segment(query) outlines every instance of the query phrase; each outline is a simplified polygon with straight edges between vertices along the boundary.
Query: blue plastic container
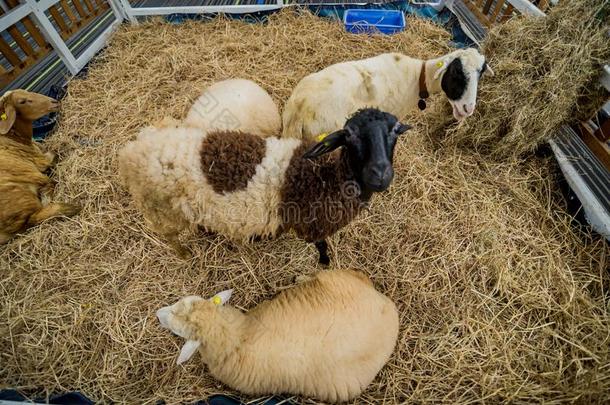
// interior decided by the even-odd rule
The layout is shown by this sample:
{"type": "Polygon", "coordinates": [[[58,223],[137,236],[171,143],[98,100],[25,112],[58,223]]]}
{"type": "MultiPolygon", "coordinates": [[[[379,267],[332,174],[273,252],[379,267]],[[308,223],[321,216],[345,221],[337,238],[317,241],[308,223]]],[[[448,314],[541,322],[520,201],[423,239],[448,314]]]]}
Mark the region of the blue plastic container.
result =
{"type": "Polygon", "coordinates": [[[343,20],[346,30],[349,32],[358,34],[365,33],[371,34],[374,33],[393,34],[404,30],[406,24],[403,12],[398,10],[362,9],[351,9],[345,11],[343,20]]]}

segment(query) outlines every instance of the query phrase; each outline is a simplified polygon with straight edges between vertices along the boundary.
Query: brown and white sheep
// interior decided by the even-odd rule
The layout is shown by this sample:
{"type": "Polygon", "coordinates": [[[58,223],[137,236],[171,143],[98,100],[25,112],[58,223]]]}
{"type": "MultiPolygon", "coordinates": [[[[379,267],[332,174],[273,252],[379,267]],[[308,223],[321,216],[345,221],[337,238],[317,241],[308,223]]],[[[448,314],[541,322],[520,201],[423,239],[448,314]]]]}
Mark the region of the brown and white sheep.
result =
{"type": "Polygon", "coordinates": [[[377,291],[369,279],[362,273],[350,270],[336,270],[317,273],[291,288],[283,291],[272,300],[263,302],[246,313],[225,304],[232,292],[227,290],[207,300],[197,296],[185,297],[175,304],[158,310],[157,316],[162,326],[186,340],[177,361],[180,365],[198,351],[212,376],[232,388],[249,395],[292,394],[330,402],[340,402],[354,399],[364,391],[390,358],[396,344],[399,327],[397,308],[391,300],[377,291]]]}
{"type": "Polygon", "coordinates": [[[32,226],[37,225],[50,218],[61,216],[73,216],[81,210],[78,206],[66,203],[54,202],[44,205],[41,199],[51,198],[55,183],[44,173],[52,164],[55,157],[51,152],[43,153],[39,147],[33,140],[33,121],[58,109],[60,103],[52,98],[23,90],[7,91],[0,99],[0,244],[6,243],[16,234],[32,226]]]}
{"type": "Polygon", "coordinates": [[[399,122],[393,115],[374,109],[366,109],[358,112],[347,121],[344,128],[329,135],[318,143],[287,138],[261,137],[248,133],[215,131],[207,132],[190,127],[166,128],[148,127],[140,133],[137,140],[126,145],[119,155],[119,172],[123,182],[153,230],[164,235],[180,255],[189,255],[176,239],[182,230],[198,226],[240,241],[246,241],[261,237],[271,238],[293,229],[300,238],[317,245],[321,264],[328,264],[326,238],[350,222],[370,199],[373,193],[387,190],[393,178],[392,159],[397,138],[409,128],[399,122]],[[329,153],[342,146],[340,153],[329,153]]]}

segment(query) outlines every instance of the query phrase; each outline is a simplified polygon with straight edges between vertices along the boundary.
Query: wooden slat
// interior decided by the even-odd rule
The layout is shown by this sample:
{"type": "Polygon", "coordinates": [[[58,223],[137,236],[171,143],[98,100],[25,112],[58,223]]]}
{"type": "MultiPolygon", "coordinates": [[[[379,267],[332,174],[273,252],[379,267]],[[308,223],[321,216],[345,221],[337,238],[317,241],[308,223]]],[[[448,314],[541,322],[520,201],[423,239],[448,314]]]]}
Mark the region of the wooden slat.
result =
{"type": "Polygon", "coordinates": [[[476,7],[479,9],[481,9],[483,5],[483,1],[485,0],[477,0],[476,7]]]}
{"type": "Polygon", "coordinates": [[[60,1],[61,7],[67,16],[73,26],[76,25],[78,21],[76,17],[68,3],[67,0],[62,0],[60,1]]]}
{"type": "Polygon", "coordinates": [[[514,8],[512,4],[509,3],[502,16],[500,20],[500,22],[504,22],[511,18],[513,15],[514,8]]]}
{"type": "Polygon", "coordinates": [[[475,6],[474,4],[469,3],[465,3],[469,9],[473,12],[481,24],[482,24],[489,28],[492,25],[487,16],[482,13],[480,8],[475,6]]]}
{"type": "Polygon", "coordinates": [[[493,0],[487,0],[482,10],[482,14],[487,15],[489,14],[489,11],[493,2],[493,0]]]}
{"type": "Polygon", "coordinates": [[[11,36],[24,53],[28,56],[33,56],[35,53],[32,47],[23,36],[22,32],[14,25],[7,29],[7,30],[11,36]]]}
{"type": "Polygon", "coordinates": [[[94,15],[95,13],[95,9],[92,4],[90,0],[83,0],[85,4],[89,11],[88,14],[90,15],[94,15]]]}
{"type": "Polygon", "coordinates": [[[88,14],[83,7],[81,0],[72,0],[72,2],[74,6],[81,18],[82,19],[86,19],[88,16],[88,14]]]}
{"type": "MultiPolygon", "coordinates": [[[[25,17],[25,18],[21,20],[22,24],[24,25],[26,29],[33,38],[40,48],[47,48],[47,43],[43,36],[37,28],[33,21],[29,17],[25,17]]],[[[20,4],[18,0],[5,0],[10,9],[14,8],[20,4]]]]}
{"type": "Polygon", "coordinates": [[[505,3],[505,0],[498,0],[496,4],[496,6],[493,13],[490,18],[490,21],[494,23],[497,21],[497,18],[499,14],[505,3]]]}
{"type": "Polygon", "coordinates": [[[605,142],[601,142],[590,132],[589,128],[581,124],[580,127],[580,135],[582,139],[589,148],[605,167],[610,171],[610,149],[605,142]]]}
{"type": "Polygon", "coordinates": [[[19,57],[11,48],[6,42],[3,38],[0,38],[0,51],[13,67],[19,67],[22,63],[19,57]]]}
{"type": "Polygon", "coordinates": [[[60,31],[60,33],[63,39],[67,39],[68,38],[70,33],[70,29],[63,18],[63,17],[57,7],[54,5],[49,8],[49,12],[59,27],[60,31]]]}

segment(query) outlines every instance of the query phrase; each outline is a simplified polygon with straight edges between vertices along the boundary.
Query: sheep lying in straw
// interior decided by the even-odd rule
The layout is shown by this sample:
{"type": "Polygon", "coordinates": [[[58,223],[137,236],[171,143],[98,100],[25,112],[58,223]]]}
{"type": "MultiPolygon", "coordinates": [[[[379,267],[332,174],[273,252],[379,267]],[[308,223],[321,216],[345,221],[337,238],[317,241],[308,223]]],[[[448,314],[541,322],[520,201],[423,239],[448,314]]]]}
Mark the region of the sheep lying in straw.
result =
{"type": "Polygon", "coordinates": [[[74,205],[65,203],[52,203],[44,206],[40,197],[51,198],[55,183],[43,173],[51,166],[55,157],[51,152],[43,153],[32,139],[33,131],[32,122],[37,119],[58,109],[59,103],[52,98],[22,90],[13,90],[5,93],[0,99],[0,180],[0,244],[6,243],[17,233],[29,227],[37,225],[47,219],[63,215],[72,216],[79,212],[80,208],[74,205]]]}
{"type": "Polygon", "coordinates": [[[478,82],[480,77],[486,70],[493,74],[486,64],[485,59],[475,48],[453,51],[441,57],[424,61],[396,53],[383,54],[372,58],[335,64],[303,78],[296,86],[285,107],[283,118],[283,136],[310,139],[318,134],[333,131],[340,127],[347,116],[357,109],[372,106],[401,117],[419,105],[421,109],[425,108],[425,99],[432,93],[444,92],[453,108],[453,115],[458,121],[474,113],[476,103],[478,82]]]}
{"type": "Polygon", "coordinates": [[[326,238],[350,222],[374,193],[387,190],[393,178],[392,158],[398,136],[409,129],[390,114],[374,109],[363,109],[349,119],[344,128],[328,136],[316,144],[295,139],[263,138],[251,134],[228,131],[204,131],[189,127],[169,128],[150,127],[143,129],[137,140],[126,145],[119,155],[119,170],[122,180],[153,229],[166,237],[182,257],[189,254],[178,242],[178,232],[197,224],[211,232],[216,232],[237,240],[246,241],[259,237],[274,237],[292,229],[302,239],[317,244],[321,264],[328,264],[326,238]],[[340,155],[328,153],[343,146],[340,155]]]}
{"type": "Polygon", "coordinates": [[[281,128],[281,120],[278,108],[269,94],[253,81],[242,79],[230,79],[215,83],[204,90],[201,95],[193,104],[183,122],[170,118],[165,118],[155,126],[162,127],[177,127],[181,125],[196,127],[206,131],[215,130],[228,130],[248,132],[264,137],[277,135],[281,128]]]}
{"type": "Polygon", "coordinates": [[[251,395],[286,393],[300,395],[330,402],[346,401],[355,398],[369,385],[390,357],[396,344],[398,332],[398,315],[396,307],[390,299],[375,290],[371,282],[364,274],[349,270],[336,270],[329,272],[320,272],[309,278],[305,277],[299,285],[282,292],[272,300],[263,303],[246,313],[225,304],[231,295],[231,290],[220,293],[209,300],[196,296],[185,297],[173,305],[159,309],[157,315],[161,325],[187,341],[182,348],[177,363],[182,364],[198,350],[213,376],[232,388],[251,395]]]}

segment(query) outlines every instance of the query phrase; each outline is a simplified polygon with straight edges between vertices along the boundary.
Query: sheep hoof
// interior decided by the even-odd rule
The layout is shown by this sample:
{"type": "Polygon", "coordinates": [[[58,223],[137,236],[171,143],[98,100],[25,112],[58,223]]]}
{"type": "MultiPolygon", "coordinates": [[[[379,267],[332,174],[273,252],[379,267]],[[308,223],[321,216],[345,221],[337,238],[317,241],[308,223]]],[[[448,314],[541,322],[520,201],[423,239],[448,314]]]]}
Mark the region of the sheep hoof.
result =
{"type": "Polygon", "coordinates": [[[57,155],[54,153],[49,151],[45,153],[44,154],[44,155],[48,161],[48,167],[53,167],[57,162],[57,155]]]}
{"type": "Polygon", "coordinates": [[[323,265],[324,266],[329,266],[330,264],[330,258],[327,256],[321,256],[319,259],[319,264],[323,265]]]}

